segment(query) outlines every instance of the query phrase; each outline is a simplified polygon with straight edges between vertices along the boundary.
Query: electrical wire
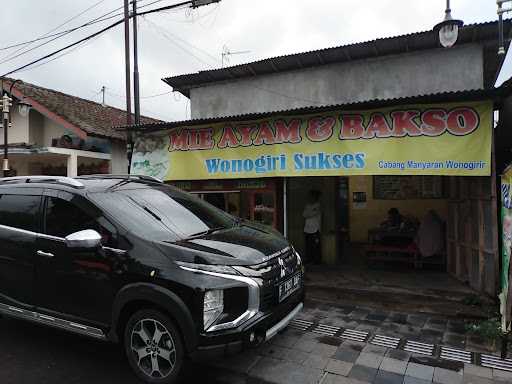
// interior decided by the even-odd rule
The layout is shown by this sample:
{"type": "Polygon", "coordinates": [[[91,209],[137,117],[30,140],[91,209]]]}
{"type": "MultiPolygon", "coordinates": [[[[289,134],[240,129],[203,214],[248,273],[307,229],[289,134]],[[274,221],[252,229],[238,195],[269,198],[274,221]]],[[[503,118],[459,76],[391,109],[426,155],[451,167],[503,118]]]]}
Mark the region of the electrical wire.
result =
{"type": "Polygon", "coordinates": [[[140,99],[149,99],[164,96],[169,95],[174,92],[172,91],[167,91],[169,92],[162,93],[146,96],[141,96],[140,99]]]}
{"type": "Polygon", "coordinates": [[[211,54],[203,49],[193,45],[184,39],[170,32],[144,17],[144,21],[158,33],[167,40],[194,58],[207,66],[211,66],[212,65],[199,57],[188,49],[181,45],[187,45],[192,48],[206,56],[210,58],[218,64],[220,60],[211,54]]]}
{"type": "MultiPolygon", "coordinates": [[[[4,77],[24,69],[40,62],[56,55],[71,48],[95,37],[111,29],[124,22],[124,18],[123,18],[98,31],[79,40],[64,47],[52,52],[29,63],[21,66],[3,74],[3,78],[4,77]]],[[[175,9],[187,5],[191,4],[191,0],[190,0],[168,6],[166,6],[138,13],[137,15],[141,16],[170,9],[175,9]]],[[[129,17],[132,18],[133,14],[129,17]]]]}
{"type": "Polygon", "coordinates": [[[96,36],[96,37],[86,41],[66,51],[61,54],[51,58],[51,59],[41,62],[36,65],[31,66],[27,68],[17,71],[17,73],[21,73],[29,71],[40,67],[56,60],[57,60],[62,57],[67,55],[88,45],[97,39],[100,36],[96,36]]]}
{"type": "Polygon", "coordinates": [[[82,28],[96,24],[101,22],[106,21],[119,16],[123,15],[123,13],[118,13],[118,14],[100,19],[98,18],[94,20],[73,28],[56,33],[48,35],[45,37],[41,37],[31,40],[0,48],[0,51],[7,50],[15,47],[22,46],[39,41],[48,39],[52,37],[69,34],[70,33],[82,28]]]}
{"type": "MultiPolygon", "coordinates": [[[[30,40],[2,47],[0,47],[0,51],[3,51],[22,46],[28,45],[35,42],[48,39],[52,37],[63,35],[73,32],[79,29],[112,19],[112,18],[123,15],[124,11],[111,16],[108,16],[115,12],[124,8],[121,6],[106,13],[88,22],[73,28],[52,34],[53,31],[68,23],[66,22],[64,23],[40,37],[30,40]]],[[[140,6],[139,9],[144,8],[151,5],[166,0],[157,0],[145,5],[140,6]]],[[[148,1],[146,0],[137,0],[140,1],[148,1]]],[[[102,0],[102,2],[105,1],[107,0],[102,0]]],[[[75,19],[75,17],[71,19],[75,19]]]]}
{"type": "MultiPolygon", "coordinates": [[[[107,0],[100,0],[91,6],[65,21],[41,36],[39,40],[50,38],[48,35],[74,20],[101,4],[107,0]]],[[[15,51],[0,59],[1,60],[0,64],[9,60],[14,59],[22,55],[31,51],[28,49],[23,52],[18,53],[23,50],[27,44],[29,44],[27,48],[36,41],[25,44],[21,47],[15,51]]],[[[44,45],[64,35],[65,34],[61,34],[54,39],[49,41],[32,49],[36,49],[43,45],[44,45]]]]}
{"type": "MultiPolygon", "coordinates": [[[[140,99],[149,99],[164,96],[173,93],[173,91],[167,91],[167,92],[156,94],[145,96],[141,96],[140,99]]],[[[118,93],[114,93],[109,91],[106,91],[106,93],[112,96],[124,99],[126,97],[118,93]]]]}

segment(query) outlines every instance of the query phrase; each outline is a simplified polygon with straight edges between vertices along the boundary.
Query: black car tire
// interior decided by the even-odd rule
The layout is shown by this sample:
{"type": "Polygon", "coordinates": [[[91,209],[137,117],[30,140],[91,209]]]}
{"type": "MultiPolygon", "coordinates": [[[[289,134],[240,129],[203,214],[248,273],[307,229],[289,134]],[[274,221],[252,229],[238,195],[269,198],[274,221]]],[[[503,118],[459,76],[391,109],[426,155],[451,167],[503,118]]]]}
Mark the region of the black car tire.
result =
{"type": "Polygon", "coordinates": [[[159,311],[151,309],[145,309],[134,313],[129,319],[126,325],[124,333],[124,344],[125,350],[129,363],[136,374],[140,379],[148,383],[155,384],[168,384],[175,383],[183,364],[184,356],[184,349],[179,330],[169,316],[159,311]],[[154,369],[156,364],[158,367],[158,371],[154,369]],[[157,341],[155,335],[160,335],[157,341]]]}

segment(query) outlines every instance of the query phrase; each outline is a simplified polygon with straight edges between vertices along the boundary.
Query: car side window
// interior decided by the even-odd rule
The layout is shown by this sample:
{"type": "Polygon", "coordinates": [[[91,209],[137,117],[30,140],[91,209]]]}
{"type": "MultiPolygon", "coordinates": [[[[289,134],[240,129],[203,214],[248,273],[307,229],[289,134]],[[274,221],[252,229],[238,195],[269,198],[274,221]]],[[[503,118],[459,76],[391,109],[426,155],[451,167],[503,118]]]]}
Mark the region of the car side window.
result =
{"type": "Polygon", "coordinates": [[[45,220],[45,234],[61,238],[64,238],[70,234],[84,230],[91,229],[95,230],[102,236],[102,245],[113,247],[117,246],[117,231],[113,225],[101,215],[97,215],[97,212],[88,212],[73,201],[69,201],[58,197],[47,197],[46,203],[45,220]]]}
{"type": "Polygon", "coordinates": [[[38,214],[40,206],[41,196],[4,194],[0,196],[0,225],[3,225],[19,229],[35,232],[38,230],[38,214]]]}

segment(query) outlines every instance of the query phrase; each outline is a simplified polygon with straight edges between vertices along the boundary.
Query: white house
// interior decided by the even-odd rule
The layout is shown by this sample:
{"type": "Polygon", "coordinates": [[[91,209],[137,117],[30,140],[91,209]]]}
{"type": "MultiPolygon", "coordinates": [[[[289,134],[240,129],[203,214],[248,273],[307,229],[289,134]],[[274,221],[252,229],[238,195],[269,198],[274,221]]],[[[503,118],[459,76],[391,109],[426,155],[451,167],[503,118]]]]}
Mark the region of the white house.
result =
{"type": "MultiPolygon", "coordinates": [[[[126,144],[125,134],[114,127],[126,124],[126,112],[122,110],[54,90],[23,82],[16,82],[12,90],[13,102],[11,109],[11,119],[12,125],[8,130],[8,151],[11,175],[31,175],[38,174],[60,176],[72,176],[96,173],[127,173],[126,144]],[[31,106],[29,111],[18,109],[20,101],[31,106]]],[[[0,126],[0,147],[2,154],[4,149],[4,129],[0,126]]],[[[9,91],[14,79],[3,80],[3,90],[9,91]]],[[[159,121],[142,116],[141,120],[147,123],[159,121]]]]}

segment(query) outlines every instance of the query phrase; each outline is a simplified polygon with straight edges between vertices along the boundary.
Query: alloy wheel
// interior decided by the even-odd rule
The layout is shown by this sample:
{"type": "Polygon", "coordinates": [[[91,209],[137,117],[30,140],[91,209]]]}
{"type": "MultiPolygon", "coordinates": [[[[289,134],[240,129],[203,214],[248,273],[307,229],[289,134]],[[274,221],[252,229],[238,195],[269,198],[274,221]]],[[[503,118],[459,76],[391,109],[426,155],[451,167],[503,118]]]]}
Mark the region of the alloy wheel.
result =
{"type": "Polygon", "coordinates": [[[132,329],[131,336],[131,349],[140,370],[146,375],[152,378],[157,379],[165,378],[171,374],[176,364],[176,350],[174,341],[172,335],[163,324],[154,319],[142,319],[137,322],[132,329]]]}

